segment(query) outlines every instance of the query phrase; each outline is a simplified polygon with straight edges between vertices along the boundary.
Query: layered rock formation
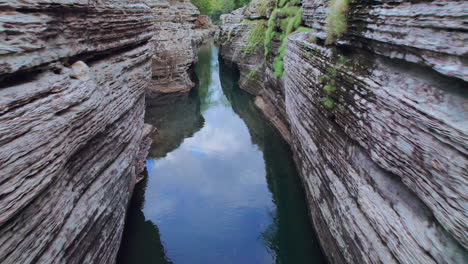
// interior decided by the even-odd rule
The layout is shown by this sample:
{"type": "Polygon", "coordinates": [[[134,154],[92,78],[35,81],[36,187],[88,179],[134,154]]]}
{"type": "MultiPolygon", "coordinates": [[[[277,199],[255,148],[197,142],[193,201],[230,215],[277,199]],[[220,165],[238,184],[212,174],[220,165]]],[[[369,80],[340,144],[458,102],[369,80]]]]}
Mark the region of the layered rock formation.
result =
{"type": "Polygon", "coordinates": [[[155,19],[155,33],[152,39],[155,47],[155,52],[152,60],[153,74],[153,79],[152,84],[147,90],[148,97],[156,97],[162,94],[171,93],[186,92],[195,85],[190,78],[189,69],[196,60],[196,48],[215,31],[208,17],[203,16],[199,16],[199,10],[188,0],[149,0],[148,3],[153,11],[155,19]]]}
{"type": "Polygon", "coordinates": [[[467,219],[466,215],[467,163],[467,144],[468,124],[466,86],[466,45],[462,44],[466,36],[466,25],[463,20],[467,7],[463,1],[438,1],[418,2],[396,1],[353,1],[347,13],[347,32],[331,45],[325,45],[329,1],[305,0],[303,4],[303,23],[313,29],[314,33],[301,33],[289,35],[284,63],[284,77],[273,80],[271,56],[276,56],[278,45],[273,45],[262,66],[258,66],[262,55],[257,51],[256,60],[240,55],[253,23],[241,23],[249,17],[244,10],[225,17],[221,37],[222,55],[239,66],[241,73],[241,87],[257,95],[256,101],[264,103],[267,117],[273,118],[273,122],[278,128],[276,116],[284,116],[283,123],[289,124],[290,143],[308,195],[311,217],[326,255],[334,263],[465,263],[467,259],[467,219]],[[256,78],[250,78],[252,69],[257,69],[256,78]],[[272,97],[271,89],[281,96],[272,97]]]}
{"type": "Polygon", "coordinates": [[[113,263],[120,243],[126,209],[135,181],[136,165],[143,135],[144,89],[151,83],[151,68],[153,15],[150,8],[141,0],[107,0],[99,1],[63,0],[54,1],[38,0],[0,1],[0,85],[0,263],[113,263]]]}
{"type": "MultiPolygon", "coordinates": [[[[275,77],[273,67],[273,56],[264,58],[263,42],[258,45],[249,52],[244,48],[249,45],[250,32],[259,23],[265,23],[267,17],[271,13],[271,9],[267,9],[264,13],[259,12],[257,8],[259,4],[254,1],[251,5],[238,9],[227,15],[221,15],[222,24],[218,41],[220,45],[220,53],[227,63],[234,63],[239,69],[240,75],[239,86],[250,93],[257,96],[255,103],[278,130],[286,141],[290,142],[291,137],[290,132],[289,123],[286,116],[284,101],[284,90],[282,80],[275,77]]],[[[270,54],[277,54],[277,50],[279,46],[277,41],[273,43],[273,48],[270,54]]]]}

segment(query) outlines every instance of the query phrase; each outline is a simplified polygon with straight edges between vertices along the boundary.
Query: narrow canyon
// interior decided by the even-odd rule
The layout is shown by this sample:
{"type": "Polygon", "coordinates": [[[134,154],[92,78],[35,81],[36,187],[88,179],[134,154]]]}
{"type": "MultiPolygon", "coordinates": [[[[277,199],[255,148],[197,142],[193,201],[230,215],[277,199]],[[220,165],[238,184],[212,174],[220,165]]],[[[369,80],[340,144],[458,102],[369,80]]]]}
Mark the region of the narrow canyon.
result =
{"type": "Polygon", "coordinates": [[[401,1],[397,0],[0,0],[0,263],[278,263],[289,264],[312,263],[468,263],[468,96],[467,92],[468,70],[468,2],[460,0],[401,1]]]}

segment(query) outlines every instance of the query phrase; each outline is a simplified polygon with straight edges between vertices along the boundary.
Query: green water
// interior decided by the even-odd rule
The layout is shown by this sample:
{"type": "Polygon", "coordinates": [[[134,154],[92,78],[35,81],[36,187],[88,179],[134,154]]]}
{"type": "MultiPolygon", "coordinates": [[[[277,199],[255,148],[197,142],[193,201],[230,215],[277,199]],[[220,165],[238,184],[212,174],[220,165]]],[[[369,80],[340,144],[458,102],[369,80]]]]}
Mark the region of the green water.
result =
{"type": "Polygon", "coordinates": [[[190,94],[151,101],[146,114],[146,122],[153,124],[159,128],[147,160],[147,178],[137,185],[129,210],[117,263],[204,263],[282,263],[286,264],[325,263],[307,214],[304,194],[288,146],[261,116],[253,104],[252,97],[237,87],[238,74],[218,60],[218,50],[214,47],[206,47],[199,52],[199,60],[195,68],[199,84],[190,94]]]}

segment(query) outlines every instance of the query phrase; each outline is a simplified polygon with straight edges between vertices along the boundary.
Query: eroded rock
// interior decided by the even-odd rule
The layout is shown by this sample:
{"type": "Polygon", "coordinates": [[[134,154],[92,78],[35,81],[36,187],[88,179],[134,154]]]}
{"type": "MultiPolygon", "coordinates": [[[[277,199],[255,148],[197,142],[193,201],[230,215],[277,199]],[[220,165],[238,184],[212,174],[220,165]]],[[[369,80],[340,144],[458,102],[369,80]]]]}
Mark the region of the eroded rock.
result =
{"type": "Polygon", "coordinates": [[[155,0],[147,1],[153,12],[155,19],[155,33],[152,40],[155,47],[155,52],[152,59],[153,75],[152,85],[148,87],[147,92],[148,97],[156,97],[162,94],[173,93],[187,92],[195,85],[190,78],[189,69],[196,60],[196,48],[203,42],[207,40],[214,31],[214,27],[211,24],[210,18],[202,17],[203,23],[201,23],[198,9],[188,0],[163,1],[155,0]]]}
{"type": "Polygon", "coordinates": [[[312,220],[326,254],[332,263],[465,263],[467,258],[467,243],[466,190],[468,186],[467,163],[468,122],[466,88],[466,45],[461,44],[466,37],[466,25],[463,21],[467,5],[462,1],[353,1],[347,14],[348,24],[346,32],[330,45],[325,45],[328,1],[316,0],[304,0],[302,20],[314,33],[290,34],[284,59],[284,77],[275,78],[273,74],[273,57],[277,55],[279,43],[273,38],[269,52],[265,57],[262,46],[248,56],[243,53],[254,24],[263,19],[251,14],[255,3],[224,16],[219,40],[222,57],[237,66],[240,72],[239,86],[255,95],[255,104],[290,143],[306,190],[312,220]]]}
{"type": "Polygon", "coordinates": [[[19,1],[0,1],[0,32],[1,39],[0,62],[0,263],[113,263],[120,244],[126,209],[135,181],[136,168],[135,164],[143,134],[144,90],[151,80],[151,68],[153,16],[150,8],[141,0],[103,1],[90,1],[69,0],[65,1],[23,0],[19,1]]]}

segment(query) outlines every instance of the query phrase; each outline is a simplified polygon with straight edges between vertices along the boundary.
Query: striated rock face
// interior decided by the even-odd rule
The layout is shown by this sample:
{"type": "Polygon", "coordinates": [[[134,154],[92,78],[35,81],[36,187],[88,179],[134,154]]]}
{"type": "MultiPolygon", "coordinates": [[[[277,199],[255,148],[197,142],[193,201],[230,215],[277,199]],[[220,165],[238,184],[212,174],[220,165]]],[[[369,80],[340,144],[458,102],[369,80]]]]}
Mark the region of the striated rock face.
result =
{"type": "Polygon", "coordinates": [[[292,145],[309,194],[313,221],[329,258],[334,262],[361,263],[464,263],[466,239],[465,191],[467,187],[466,174],[466,140],[467,126],[466,97],[460,94],[465,87],[463,82],[452,80],[414,65],[397,62],[356,49],[346,53],[346,62],[340,66],[338,60],[343,54],[309,42],[306,34],[297,34],[290,37],[285,62],[286,76],[285,80],[287,112],[294,140],[292,145]],[[336,90],[330,94],[323,89],[328,80],[322,81],[332,70],[336,70],[335,80],[336,90]],[[330,107],[323,103],[323,98],[329,98],[334,104],[330,107]]]}
{"type": "MultiPolygon", "coordinates": [[[[429,67],[445,75],[459,78],[468,81],[468,68],[466,64],[466,55],[468,51],[466,41],[468,37],[466,21],[466,15],[468,11],[468,2],[461,0],[448,1],[444,0],[420,1],[386,0],[382,1],[362,1],[353,1],[348,12],[348,32],[340,41],[341,44],[368,49],[377,54],[392,58],[399,59],[429,67]]],[[[328,1],[320,0],[303,0],[303,18],[305,25],[313,28],[316,36],[325,38],[325,24],[328,7],[328,1]]]]}
{"type": "Polygon", "coordinates": [[[271,52],[263,61],[261,52],[255,53],[255,59],[239,55],[255,21],[243,24],[244,10],[225,17],[220,40],[222,56],[237,65],[241,74],[240,87],[258,96],[255,101],[275,126],[279,128],[276,116],[284,116],[283,123],[287,123],[290,136],[289,141],[308,196],[312,220],[326,254],[332,263],[467,263],[467,196],[468,102],[466,94],[466,48],[463,44],[467,28],[463,21],[467,8],[463,1],[353,1],[348,12],[348,30],[334,45],[324,45],[326,34],[325,24],[329,1],[305,0],[303,4],[303,23],[314,29],[314,33],[298,33],[289,36],[284,61],[284,77],[273,80],[271,55],[277,54],[273,43],[271,52]],[[250,72],[255,69],[257,78],[248,79],[250,72]],[[270,97],[275,92],[280,96],[270,97]]]}
{"type": "Polygon", "coordinates": [[[0,86],[0,263],[113,263],[119,246],[127,206],[135,181],[135,169],[143,133],[144,90],[151,80],[152,31],[153,19],[151,10],[141,0],[106,0],[93,2],[76,0],[49,1],[43,0],[0,1],[0,86]]]}
{"type": "Polygon", "coordinates": [[[200,18],[198,9],[188,0],[147,0],[153,12],[155,19],[155,33],[152,39],[155,49],[152,61],[153,73],[153,79],[152,84],[147,90],[148,97],[156,97],[167,93],[186,92],[195,85],[190,78],[189,69],[196,60],[196,47],[209,37],[214,30],[209,17],[203,16],[200,18]]]}

